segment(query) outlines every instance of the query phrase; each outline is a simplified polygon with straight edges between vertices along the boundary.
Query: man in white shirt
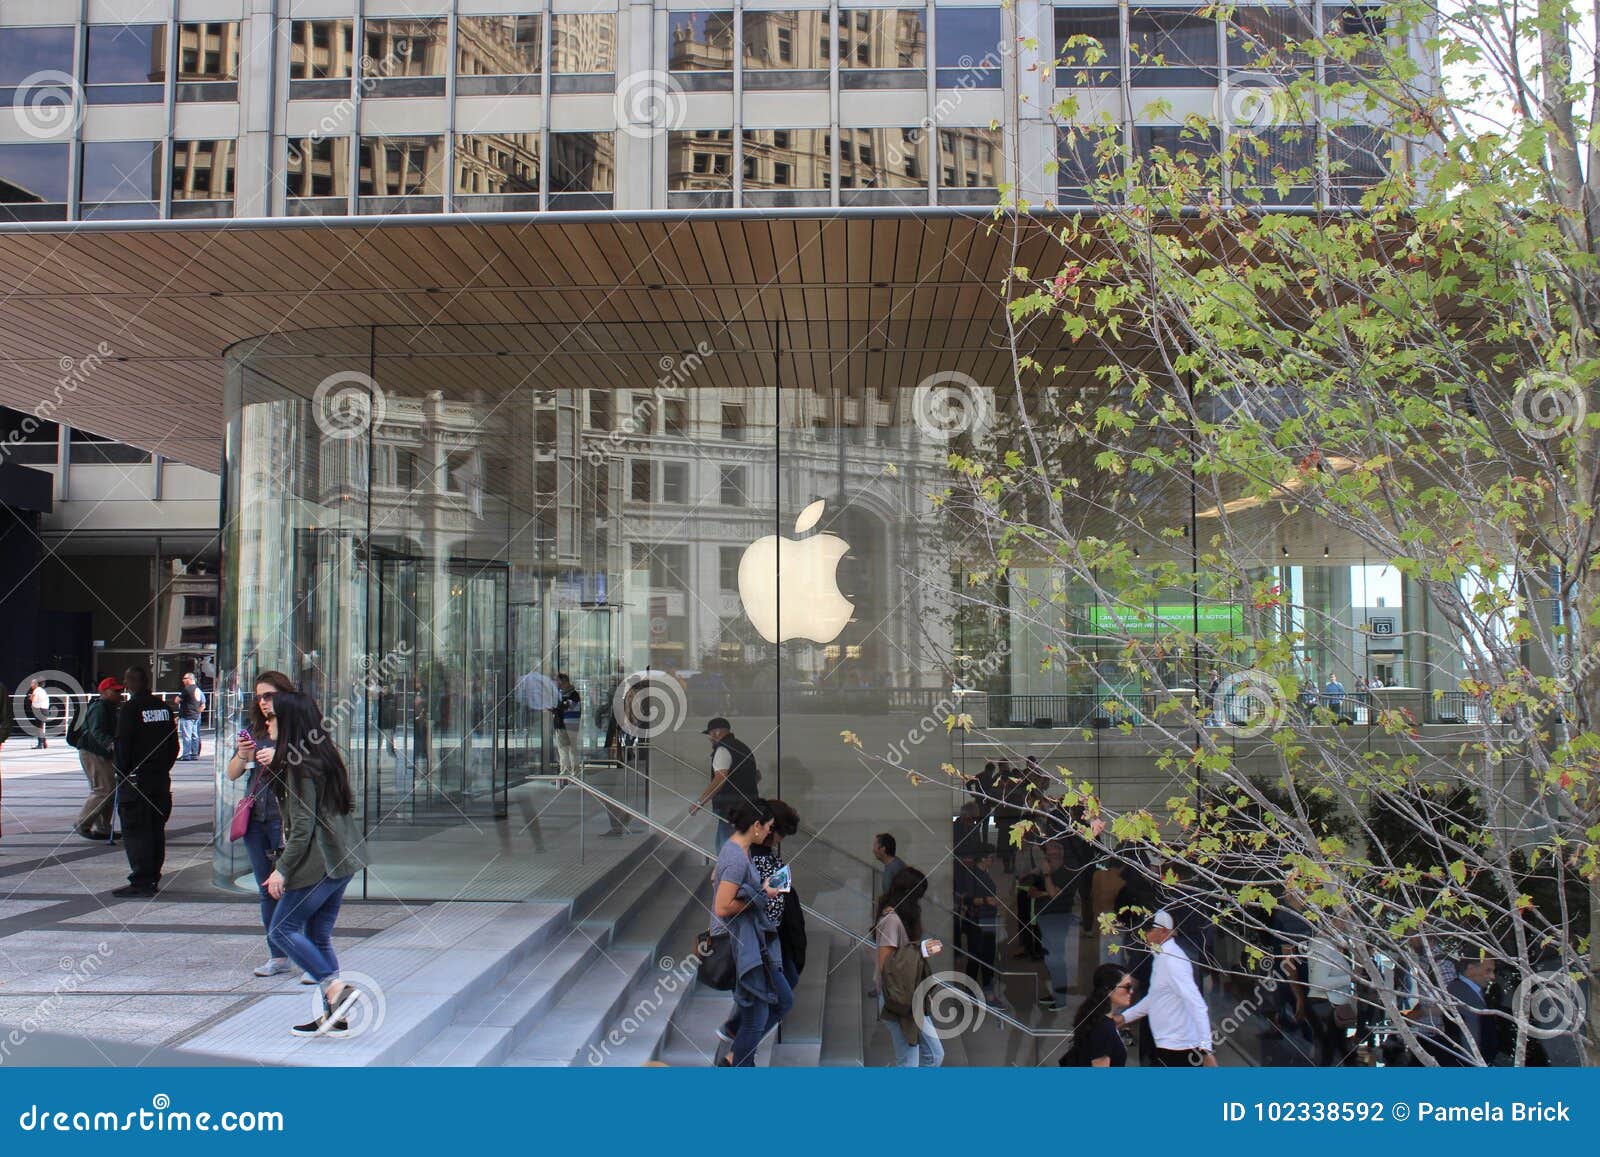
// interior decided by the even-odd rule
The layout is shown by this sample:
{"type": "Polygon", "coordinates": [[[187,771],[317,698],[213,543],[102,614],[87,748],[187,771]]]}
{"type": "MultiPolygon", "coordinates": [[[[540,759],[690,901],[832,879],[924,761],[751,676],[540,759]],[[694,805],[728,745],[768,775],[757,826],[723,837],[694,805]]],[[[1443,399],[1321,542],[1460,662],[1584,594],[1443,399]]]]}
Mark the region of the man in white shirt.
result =
{"type": "Polygon", "coordinates": [[[1195,980],[1192,962],[1174,936],[1174,921],[1170,913],[1164,909],[1155,913],[1146,935],[1152,954],[1151,987],[1142,1000],[1114,1019],[1120,1026],[1148,1016],[1156,1046],[1158,1064],[1167,1067],[1215,1067],[1208,1010],[1195,980]]]}
{"type": "Polygon", "coordinates": [[[31,680],[27,703],[29,712],[33,719],[37,728],[35,749],[47,748],[46,730],[50,720],[51,697],[38,680],[31,680]]]}

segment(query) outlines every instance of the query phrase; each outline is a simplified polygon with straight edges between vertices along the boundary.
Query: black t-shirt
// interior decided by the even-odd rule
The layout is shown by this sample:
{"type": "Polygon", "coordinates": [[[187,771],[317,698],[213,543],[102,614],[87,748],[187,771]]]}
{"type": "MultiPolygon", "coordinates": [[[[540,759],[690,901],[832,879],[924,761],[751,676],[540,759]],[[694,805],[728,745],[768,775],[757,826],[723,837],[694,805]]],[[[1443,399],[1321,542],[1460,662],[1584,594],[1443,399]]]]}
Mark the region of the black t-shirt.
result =
{"type": "Polygon", "coordinates": [[[1092,1067],[1092,1062],[1102,1057],[1109,1058],[1110,1067],[1125,1067],[1127,1056],[1127,1048],[1115,1026],[1108,1017],[1099,1016],[1084,1030],[1086,1034],[1081,1040],[1076,1041],[1072,1050],[1061,1062],[1065,1065],[1071,1065],[1079,1067],[1092,1067]]]}

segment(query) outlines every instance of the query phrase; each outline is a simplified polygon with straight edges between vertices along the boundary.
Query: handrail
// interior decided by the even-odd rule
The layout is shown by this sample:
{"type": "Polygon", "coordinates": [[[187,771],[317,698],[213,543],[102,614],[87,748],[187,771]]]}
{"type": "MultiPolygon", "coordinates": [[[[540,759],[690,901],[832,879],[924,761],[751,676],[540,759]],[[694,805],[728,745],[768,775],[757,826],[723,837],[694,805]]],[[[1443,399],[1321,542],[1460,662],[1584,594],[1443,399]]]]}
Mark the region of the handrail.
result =
{"type": "MultiPolygon", "coordinates": [[[[716,856],[649,816],[601,791],[578,776],[567,773],[527,777],[529,782],[558,782],[570,784],[594,798],[607,808],[623,812],[657,834],[689,850],[708,862],[715,863],[716,856]]],[[[985,1013],[1021,1032],[1036,1039],[1052,1039],[1069,1038],[1073,1035],[1071,1029],[1045,1029],[1027,1025],[1006,1011],[987,1002],[978,1000],[964,988],[942,980],[936,980],[937,987],[982,1008],[985,1013]]],[[[813,918],[854,942],[856,947],[877,951],[876,942],[809,906],[805,910],[808,919],[813,918]]]]}

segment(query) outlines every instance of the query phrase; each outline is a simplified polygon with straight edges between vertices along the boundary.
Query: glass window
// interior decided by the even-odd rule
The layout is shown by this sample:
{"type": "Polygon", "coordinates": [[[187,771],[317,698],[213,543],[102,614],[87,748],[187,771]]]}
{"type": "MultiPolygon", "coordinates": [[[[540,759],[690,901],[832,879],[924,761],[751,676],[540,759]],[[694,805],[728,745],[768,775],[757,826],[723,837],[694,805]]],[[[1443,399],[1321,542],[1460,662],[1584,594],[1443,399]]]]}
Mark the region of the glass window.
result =
{"type": "Polygon", "coordinates": [[[744,467],[736,466],[722,466],[720,470],[719,499],[722,506],[741,507],[747,505],[747,494],[745,480],[746,471],[744,467]]]}
{"type": "Polygon", "coordinates": [[[1313,62],[1310,54],[1302,50],[1314,37],[1310,9],[1296,6],[1240,7],[1231,10],[1231,18],[1225,21],[1228,65],[1234,69],[1256,69],[1274,73],[1311,68],[1313,62]]]}
{"type": "Polygon", "coordinates": [[[346,78],[352,76],[354,59],[354,21],[349,19],[332,20],[297,20],[292,23],[290,68],[291,79],[301,80],[346,78]]]}
{"type": "Polygon", "coordinates": [[[928,186],[925,133],[919,128],[873,128],[841,129],[841,155],[840,180],[842,188],[915,188],[928,186]]]}
{"type": "Polygon", "coordinates": [[[733,26],[734,14],[730,11],[681,11],[668,13],[668,30],[669,36],[668,69],[675,72],[728,71],[733,68],[733,26]]]}
{"type": "Polygon", "coordinates": [[[721,408],[721,437],[726,440],[744,441],[745,437],[746,421],[745,406],[734,404],[723,404],[721,408]]]}
{"type": "Polygon", "coordinates": [[[1234,135],[1230,142],[1233,192],[1236,199],[1247,204],[1282,205],[1307,205],[1315,201],[1317,133],[1314,125],[1273,125],[1234,135]]]}
{"type": "Polygon", "coordinates": [[[56,72],[71,76],[76,73],[74,59],[75,27],[20,27],[0,28],[0,86],[18,85],[41,72],[56,72]]]}
{"type": "Polygon", "coordinates": [[[69,143],[0,144],[0,204],[14,205],[65,203],[68,199],[69,143]]]}
{"type": "Polygon", "coordinates": [[[1328,130],[1329,180],[1333,203],[1338,204],[1357,204],[1364,193],[1378,184],[1388,175],[1389,164],[1387,154],[1390,146],[1386,134],[1380,129],[1364,126],[1340,126],[1328,130]]]}
{"type": "Polygon", "coordinates": [[[1002,131],[998,129],[964,127],[939,130],[940,162],[943,186],[951,188],[997,188],[1004,178],[1004,156],[1002,131]]]}
{"type": "Polygon", "coordinates": [[[1060,130],[1058,138],[1057,182],[1060,201],[1071,204],[1095,203],[1112,198],[1121,200],[1116,187],[1125,172],[1123,138],[1121,127],[1077,126],[1060,130]]]}
{"type": "Polygon", "coordinates": [[[437,136],[412,136],[408,137],[363,137],[360,144],[359,181],[358,194],[365,197],[437,196],[443,193],[444,140],[437,136]]]}
{"type": "Polygon", "coordinates": [[[239,26],[237,22],[183,23],[179,28],[178,81],[237,81],[239,58],[239,26]]]}
{"type": "Polygon", "coordinates": [[[84,203],[158,201],[161,195],[162,173],[160,141],[120,141],[116,142],[87,142],[82,145],[80,183],[80,196],[84,203]]]}
{"type": "Polygon", "coordinates": [[[668,189],[674,191],[713,190],[728,190],[732,188],[731,172],[733,147],[730,133],[726,138],[711,130],[673,131],[668,134],[668,189]]]}
{"type": "Polygon", "coordinates": [[[1192,128],[1184,126],[1135,126],[1133,130],[1133,155],[1146,161],[1145,180],[1147,184],[1157,179],[1147,163],[1155,153],[1171,168],[1194,168],[1195,178],[1186,178],[1189,187],[1213,190],[1221,183],[1215,162],[1220,146],[1220,131],[1214,127],[1206,130],[1204,135],[1192,128]]]}
{"type": "Polygon", "coordinates": [[[172,199],[177,200],[225,200],[234,197],[235,155],[235,140],[179,141],[173,143],[172,199]]]}
{"type": "Polygon", "coordinates": [[[830,56],[830,32],[827,11],[747,11],[742,14],[743,32],[742,60],[745,71],[828,70],[830,56]]]}
{"type": "Polygon", "coordinates": [[[344,137],[293,139],[289,141],[288,158],[288,196],[292,198],[303,197],[347,197],[349,192],[349,137],[344,137]]]}
{"type": "Polygon", "coordinates": [[[541,16],[535,15],[461,16],[458,21],[456,70],[458,78],[478,76],[538,75],[542,70],[541,16]]]}
{"type": "Polygon", "coordinates": [[[829,131],[821,129],[744,129],[744,185],[746,189],[789,189],[812,190],[829,188],[831,168],[829,131]]]}
{"type": "Polygon", "coordinates": [[[1341,9],[1327,8],[1324,16],[1326,36],[1334,48],[1329,60],[1329,81],[1334,82],[1349,78],[1354,72],[1379,70],[1383,65],[1386,29],[1386,19],[1381,9],[1376,7],[1351,6],[1341,9]]]}
{"type": "Polygon", "coordinates": [[[1202,86],[1216,83],[1218,58],[1217,25],[1212,9],[1138,8],[1129,12],[1129,54],[1132,83],[1153,86],[1202,86]]]}
{"type": "Polygon", "coordinates": [[[688,472],[686,464],[679,462],[666,462],[661,465],[662,480],[660,500],[665,503],[683,504],[688,502],[688,472]]]}
{"type": "Polygon", "coordinates": [[[540,179],[540,138],[538,133],[518,134],[465,134],[457,136],[455,193],[468,195],[538,195],[540,179]]]}
{"type": "Polygon", "coordinates": [[[163,98],[160,86],[165,80],[167,54],[166,25],[115,25],[93,24],[88,27],[85,83],[90,86],[101,86],[107,91],[89,94],[91,99],[106,103],[117,102],[134,103],[157,102],[163,98]]]}
{"type": "Polygon", "coordinates": [[[926,42],[925,11],[921,9],[892,9],[856,10],[842,9],[839,14],[838,27],[840,68],[897,69],[922,69],[926,67],[926,42]]]}
{"type": "Polygon", "coordinates": [[[738,587],[738,572],[744,551],[740,547],[719,546],[718,563],[719,589],[723,591],[736,591],[738,587]]]}
{"type": "Polygon", "coordinates": [[[382,78],[441,77],[445,75],[447,44],[447,22],[443,19],[398,18],[394,19],[368,19],[362,24],[365,48],[363,70],[366,75],[382,78]]]}
{"type": "Polygon", "coordinates": [[[935,8],[938,82],[940,88],[1000,88],[1004,46],[1002,42],[1001,12],[999,8],[935,8]]]}
{"type": "Polygon", "coordinates": [[[663,404],[663,432],[668,435],[685,436],[689,433],[689,409],[688,400],[681,398],[667,398],[663,404]]]}
{"type": "Polygon", "coordinates": [[[631,464],[630,475],[630,496],[634,501],[647,502],[652,501],[652,461],[635,459],[631,464]]]}
{"type": "Polygon", "coordinates": [[[559,13],[552,16],[551,71],[557,73],[611,73],[614,68],[615,29],[615,13],[559,13]]]}
{"type": "Polygon", "coordinates": [[[1116,8],[1055,8],[1055,34],[1060,63],[1054,80],[1058,87],[1114,86],[1120,83],[1122,48],[1120,19],[1116,8]]]}
{"type": "Polygon", "coordinates": [[[550,157],[549,190],[553,193],[598,192],[609,193],[614,191],[614,134],[610,132],[552,132],[549,137],[550,157]]]}

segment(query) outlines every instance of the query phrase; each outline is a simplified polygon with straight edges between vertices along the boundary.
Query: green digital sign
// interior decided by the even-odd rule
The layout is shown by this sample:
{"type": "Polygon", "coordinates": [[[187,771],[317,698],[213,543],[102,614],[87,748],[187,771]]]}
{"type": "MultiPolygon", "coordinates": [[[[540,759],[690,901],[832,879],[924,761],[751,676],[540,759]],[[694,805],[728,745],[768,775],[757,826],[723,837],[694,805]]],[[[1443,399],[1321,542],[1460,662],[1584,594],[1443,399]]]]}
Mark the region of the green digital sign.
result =
{"type": "Polygon", "coordinates": [[[1142,608],[1112,608],[1097,606],[1089,608],[1090,627],[1094,632],[1118,635],[1151,635],[1173,631],[1238,634],[1243,632],[1243,611],[1239,605],[1202,605],[1197,609],[1192,605],[1165,604],[1142,608]]]}

